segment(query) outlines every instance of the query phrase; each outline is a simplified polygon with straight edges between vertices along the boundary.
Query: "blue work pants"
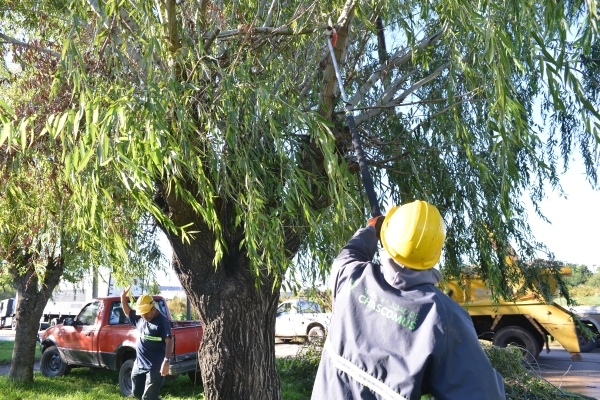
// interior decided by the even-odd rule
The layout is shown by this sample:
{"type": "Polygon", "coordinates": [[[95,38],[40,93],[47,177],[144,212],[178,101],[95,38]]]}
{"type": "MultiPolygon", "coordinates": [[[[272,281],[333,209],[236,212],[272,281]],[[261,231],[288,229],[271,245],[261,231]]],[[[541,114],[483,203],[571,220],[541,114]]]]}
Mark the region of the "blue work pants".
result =
{"type": "Polygon", "coordinates": [[[147,369],[138,367],[137,362],[134,364],[131,377],[132,381],[132,391],[135,398],[139,400],[159,400],[159,394],[164,378],[161,374],[159,369],[147,369]]]}

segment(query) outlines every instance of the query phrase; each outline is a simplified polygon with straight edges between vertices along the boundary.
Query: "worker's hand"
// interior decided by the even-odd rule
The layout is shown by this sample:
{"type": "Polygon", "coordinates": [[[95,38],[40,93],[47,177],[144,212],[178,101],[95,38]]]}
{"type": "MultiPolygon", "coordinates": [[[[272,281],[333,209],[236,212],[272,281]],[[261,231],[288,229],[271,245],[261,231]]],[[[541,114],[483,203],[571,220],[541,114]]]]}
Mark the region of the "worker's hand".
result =
{"type": "Polygon", "coordinates": [[[375,230],[376,235],[379,240],[380,238],[380,233],[382,224],[385,218],[386,217],[381,215],[372,218],[368,220],[367,224],[368,226],[372,226],[375,230]]]}
{"type": "Polygon", "coordinates": [[[169,361],[165,360],[163,360],[163,362],[161,366],[161,376],[167,376],[169,372],[169,365],[170,365],[169,361]]]}
{"type": "Polygon", "coordinates": [[[130,290],[131,286],[127,286],[123,291],[121,294],[121,298],[122,302],[126,302],[127,295],[130,290]]]}

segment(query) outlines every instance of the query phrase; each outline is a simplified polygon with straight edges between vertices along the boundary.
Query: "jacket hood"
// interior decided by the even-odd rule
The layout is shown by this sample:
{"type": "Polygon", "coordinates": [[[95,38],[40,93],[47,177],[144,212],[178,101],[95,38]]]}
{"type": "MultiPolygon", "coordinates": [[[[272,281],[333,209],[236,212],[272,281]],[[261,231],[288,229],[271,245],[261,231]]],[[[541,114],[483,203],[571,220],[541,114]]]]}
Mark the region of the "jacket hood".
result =
{"type": "Polygon", "coordinates": [[[425,270],[417,270],[402,266],[395,262],[385,250],[380,251],[381,263],[381,270],[384,278],[390,286],[400,290],[406,290],[415,286],[426,284],[437,284],[441,279],[441,273],[436,269],[432,268],[425,270]]]}

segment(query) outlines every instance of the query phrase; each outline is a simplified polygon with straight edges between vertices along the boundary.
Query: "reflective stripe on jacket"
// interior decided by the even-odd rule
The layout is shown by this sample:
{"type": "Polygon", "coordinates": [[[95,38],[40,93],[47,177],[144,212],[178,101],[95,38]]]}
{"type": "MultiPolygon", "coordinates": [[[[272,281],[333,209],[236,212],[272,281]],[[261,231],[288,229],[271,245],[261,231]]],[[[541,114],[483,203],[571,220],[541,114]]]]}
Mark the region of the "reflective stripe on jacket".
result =
{"type": "Polygon", "coordinates": [[[154,336],[143,334],[142,336],[145,340],[156,341],[163,341],[163,338],[161,337],[154,336]]]}
{"type": "MultiPolygon", "coordinates": [[[[332,361],[335,367],[342,372],[346,373],[350,377],[364,386],[370,389],[381,396],[384,400],[407,400],[407,399],[389,387],[383,382],[380,381],[358,367],[348,360],[336,354],[329,340],[326,340],[324,350],[328,351],[332,361]]],[[[421,396],[421,400],[435,400],[435,398],[428,394],[421,396]]]]}

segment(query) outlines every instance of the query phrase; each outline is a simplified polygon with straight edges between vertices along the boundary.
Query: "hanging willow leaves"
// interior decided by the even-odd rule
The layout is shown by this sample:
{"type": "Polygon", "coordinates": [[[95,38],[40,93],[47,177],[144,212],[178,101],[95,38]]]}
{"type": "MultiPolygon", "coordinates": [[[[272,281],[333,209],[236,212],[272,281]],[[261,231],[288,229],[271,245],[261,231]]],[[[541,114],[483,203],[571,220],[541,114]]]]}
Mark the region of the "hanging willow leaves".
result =
{"type": "Polygon", "coordinates": [[[22,66],[22,72],[12,73],[4,57],[1,147],[10,154],[18,153],[19,123],[31,117],[29,146],[53,148],[59,156],[63,174],[77,190],[73,218],[99,239],[119,230],[117,221],[89,225],[101,204],[131,204],[151,213],[168,236],[175,253],[174,268],[205,325],[202,370],[207,398],[279,398],[279,385],[270,355],[277,294],[285,276],[326,280],[331,259],[355,229],[365,223],[366,207],[333,71],[321,31],[331,17],[339,34],[336,54],[382,205],[398,204],[418,198],[430,201],[439,207],[449,228],[441,269],[449,277],[471,268],[489,283],[495,298],[511,296],[510,286],[525,279],[533,289],[540,269],[532,261],[546,248],[531,235],[522,196],[527,194],[538,208],[548,184],[560,191],[559,172],[576,154],[583,160],[591,185],[597,184],[599,130],[597,1],[550,2],[399,1],[233,1],[40,1],[32,5],[9,0],[0,10],[2,51],[22,66]],[[521,261],[506,263],[510,243],[521,261]]]}

